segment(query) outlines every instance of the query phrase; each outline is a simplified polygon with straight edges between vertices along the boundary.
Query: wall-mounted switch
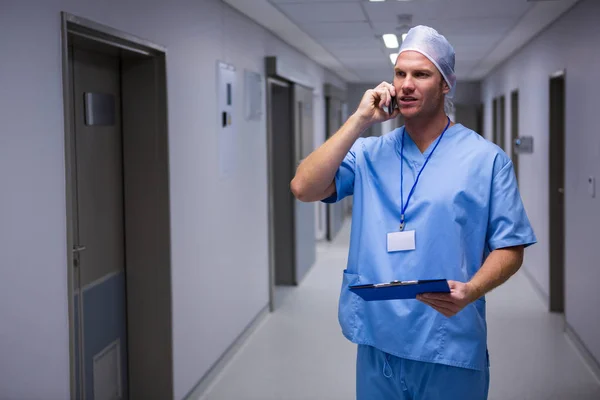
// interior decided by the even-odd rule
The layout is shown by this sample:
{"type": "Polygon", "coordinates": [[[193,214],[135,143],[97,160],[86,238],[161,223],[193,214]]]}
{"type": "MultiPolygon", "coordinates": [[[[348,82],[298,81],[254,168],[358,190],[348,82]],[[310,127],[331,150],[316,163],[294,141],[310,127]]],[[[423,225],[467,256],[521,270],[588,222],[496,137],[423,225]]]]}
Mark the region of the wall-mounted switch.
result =
{"type": "Polygon", "coordinates": [[[525,136],[515,139],[513,148],[516,153],[521,154],[533,153],[533,137],[529,136],[525,136]]]}

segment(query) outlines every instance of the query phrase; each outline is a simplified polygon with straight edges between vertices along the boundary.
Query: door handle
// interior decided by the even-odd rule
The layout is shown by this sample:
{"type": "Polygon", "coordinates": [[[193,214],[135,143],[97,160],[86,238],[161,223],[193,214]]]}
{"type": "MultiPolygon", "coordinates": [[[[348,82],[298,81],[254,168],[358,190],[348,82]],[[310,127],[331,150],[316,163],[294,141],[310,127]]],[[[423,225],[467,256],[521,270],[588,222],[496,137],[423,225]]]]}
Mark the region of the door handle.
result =
{"type": "Polygon", "coordinates": [[[72,250],[73,253],[77,253],[82,251],[86,249],[86,247],[84,246],[74,246],[72,250]]]}
{"type": "Polygon", "coordinates": [[[564,194],[564,189],[562,188],[558,188],[558,193],[563,194],[564,194]]]}

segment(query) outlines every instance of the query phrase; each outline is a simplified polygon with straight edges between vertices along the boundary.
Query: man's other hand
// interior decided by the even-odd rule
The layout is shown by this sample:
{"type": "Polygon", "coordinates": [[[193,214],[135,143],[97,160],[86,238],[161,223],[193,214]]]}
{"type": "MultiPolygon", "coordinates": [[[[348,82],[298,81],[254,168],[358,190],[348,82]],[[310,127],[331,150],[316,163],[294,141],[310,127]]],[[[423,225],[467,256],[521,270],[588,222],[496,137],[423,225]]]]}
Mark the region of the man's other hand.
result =
{"type": "Polygon", "coordinates": [[[418,300],[430,306],[445,316],[450,317],[454,316],[470,303],[476,300],[478,296],[476,295],[475,290],[471,288],[468,284],[456,281],[449,280],[448,284],[450,288],[450,293],[425,293],[417,296],[417,300],[418,300]]]}

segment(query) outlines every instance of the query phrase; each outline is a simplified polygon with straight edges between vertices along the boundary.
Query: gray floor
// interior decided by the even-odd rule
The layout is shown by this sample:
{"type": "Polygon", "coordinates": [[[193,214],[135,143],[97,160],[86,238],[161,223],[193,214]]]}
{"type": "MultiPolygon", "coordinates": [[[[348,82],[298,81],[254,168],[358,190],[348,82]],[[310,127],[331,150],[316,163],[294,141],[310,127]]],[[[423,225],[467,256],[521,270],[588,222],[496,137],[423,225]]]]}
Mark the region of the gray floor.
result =
{"type": "MultiPolygon", "coordinates": [[[[345,267],[349,240],[349,227],[347,223],[333,244],[319,244],[316,264],[300,286],[286,293],[278,310],[267,317],[225,368],[201,400],[348,400],[354,398],[356,347],[342,336],[337,320],[337,305],[342,271],[345,267]]],[[[488,316],[491,375],[490,400],[600,400],[600,385],[594,378],[563,333],[563,320],[561,316],[547,313],[541,300],[523,273],[519,272],[511,280],[488,296],[488,316]]]]}

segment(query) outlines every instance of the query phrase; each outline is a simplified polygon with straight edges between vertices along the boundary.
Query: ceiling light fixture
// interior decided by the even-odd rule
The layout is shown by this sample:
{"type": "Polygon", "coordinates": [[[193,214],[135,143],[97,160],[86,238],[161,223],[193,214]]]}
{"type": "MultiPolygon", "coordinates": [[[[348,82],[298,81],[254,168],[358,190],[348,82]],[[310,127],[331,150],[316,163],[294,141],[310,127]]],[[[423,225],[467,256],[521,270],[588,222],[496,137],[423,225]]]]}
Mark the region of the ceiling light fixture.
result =
{"type": "Polygon", "coordinates": [[[394,34],[384,34],[382,37],[386,47],[389,48],[398,48],[399,44],[397,36],[394,34]]]}
{"type": "Polygon", "coordinates": [[[390,56],[389,55],[391,61],[393,65],[395,65],[398,55],[398,53],[391,53],[390,56]]]}

